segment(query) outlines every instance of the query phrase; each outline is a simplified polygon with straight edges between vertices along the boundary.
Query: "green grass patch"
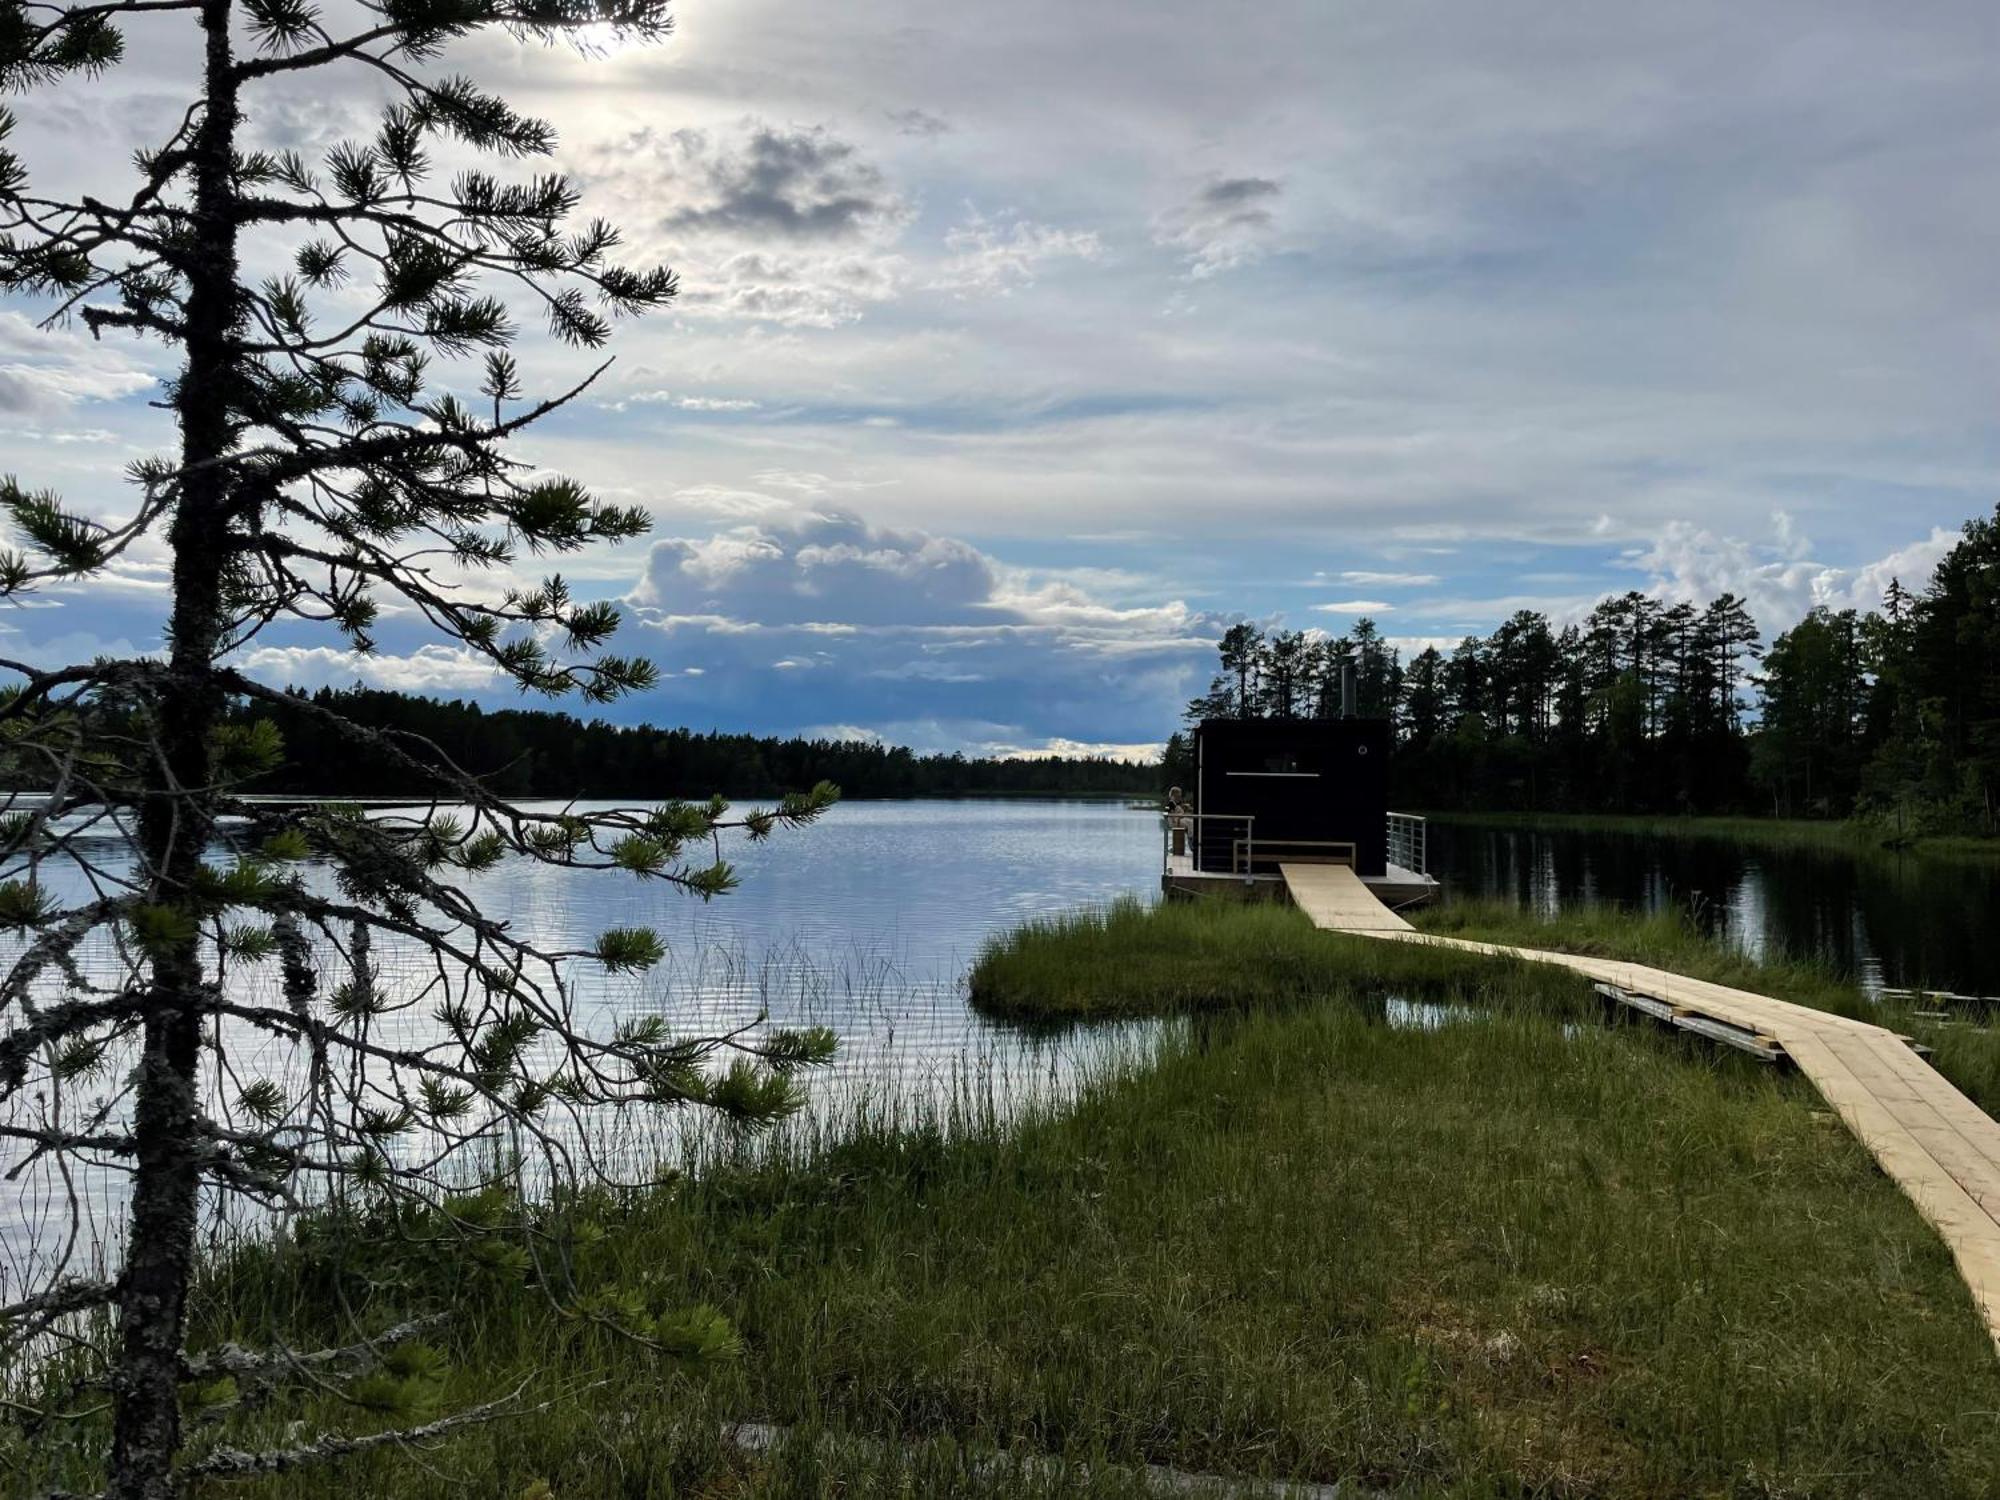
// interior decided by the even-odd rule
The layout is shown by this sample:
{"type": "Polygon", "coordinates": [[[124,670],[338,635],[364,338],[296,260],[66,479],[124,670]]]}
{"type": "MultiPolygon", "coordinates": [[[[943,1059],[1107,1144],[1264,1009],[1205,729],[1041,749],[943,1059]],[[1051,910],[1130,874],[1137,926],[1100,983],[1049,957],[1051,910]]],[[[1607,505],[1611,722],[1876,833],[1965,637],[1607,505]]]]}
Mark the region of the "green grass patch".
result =
{"type": "Polygon", "coordinates": [[[1501,899],[1451,899],[1411,914],[1413,925],[1429,934],[1634,962],[1840,1014],[1873,1019],[1879,1013],[1865,998],[1855,977],[1821,962],[1779,954],[1755,958],[1708,935],[1680,908],[1642,914],[1608,904],[1576,904],[1555,913],[1532,910],[1501,899]]]}
{"type": "MultiPolygon", "coordinates": [[[[1164,902],[1123,901],[1036,920],[988,941],[969,973],[972,1004],[990,1015],[1019,1021],[1064,1023],[1090,1019],[1226,1012],[1330,1001],[1380,1009],[1385,996],[1469,995],[1482,1003],[1542,1003],[1551,979],[1531,966],[1320,931],[1290,904],[1274,902],[1164,902]]],[[[1557,980],[1583,995],[1588,986],[1564,977],[1557,980]]]]}
{"type": "MultiPolygon", "coordinates": [[[[1977,1498],[2000,1492],[2000,1363],[1942,1244],[1801,1079],[1603,1007],[1579,977],[1543,966],[1321,933],[1287,907],[1116,908],[1028,929],[981,959],[1018,1007],[1061,1018],[1170,1009],[1153,1062],[1110,1067],[1070,1108],[1011,1117],[976,1089],[928,1112],[888,1101],[730,1153],[662,1188],[538,1209],[535,1257],[469,1268],[407,1221],[382,1220],[217,1261],[198,1304],[203,1339],[322,1338],[337,1307],[379,1326],[434,1308],[452,1315],[432,1336],[445,1362],[404,1395],[445,1410],[522,1389],[516,1413],[425,1453],[390,1451],[217,1492],[273,1500],[620,1497],[1138,1496],[1135,1466],[1359,1483],[1406,1496],[1977,1498]],[[747,1458],[717,1441],[718,1423],[779,1423],[798,1439],[775,1457],[747,1458]],[[607,1319],[691,1333],[661,1354],[575,1314],[581,1304],[607,1319]],[[993,1472],[993,1453],[1063,1460],[1067,1468],[993,1472]],[[1173,980],[1192,950],[1203,979],[1173,980]]],[[[365,1429],[352,1403],[296,1388],[198,1425],[199,1443],[282,1444],[295,1417],[365,1429]]],[[[1730,961],[1657,924],[1601,914],[1574,930],[1575,941],[1684,970],[1730,961]]],[[[1432,920],[1503,941],[1562,946],[1518,913],[1461,907],[1432,920]]]]}
{"type": "MultiPolygon", "coordinates": [[[[713,1303],[743,1338],[741,1357],[695,1371],[551,1311],[531,1288],[478,1294],[444,1333],[453,1399],[474,1400],[527,1381],[528,1411],[429,1455],[373,1454],[324,1473],[228,1490],[256,1496],[869,1496],[1139,1493],[1105,1467],[1160,1463],[1200,1472],[1347,1479],[1413,1495],[1973,1497],[2000,1492],[2000,1369],[1942,1245],[1798,1080],[1637,1025],[1599,1025],[1573,986],[1548,974],[1539,1001],[1489,1009],[1468,991],[1455,1018],[1431,1027],[1394,1027],[1363,1007],[1334,1004],[1180,1022],[1156,1067],[1108,1081],[1070,1111],[1005,1127],[978,1109],[925,1123],[851,1129],[596,1210],[605,1229],[571,1269],[598,1296],[622,1289],[647,1308],[713,1303]],[[721,1450],[707,1425],[732,1416],[790,1425],[803,1437],[780,1462],[750,1462],[721,1450]],[[1098,1477],[996,1485],[965,1457],[994,1451],[1062,1456],[1098,1477]]],[[[391,1317],[406,1269],[438,1260],[380,1235],[314,1302],[339,1294],[391,1317]]],[[[296,1291],[270,1266],[230,1292],[237,1307],[279,1306],[296,1291]]]]}
{"type": "Polygon", "coordinates": [[[1557,914],[1537,913],[1500,901],[1455,899],[1416,915],[1415,923],[1423,932],[1629,961],[1874,1022],[1911,1037],[1932,1049],[1931,1065],[1989,1114],[2000,1115],[2000,1033],[1985,1010],[1966,1010],[1939,1016],[1906,1002],[1870,1002],[1856,978],[1815,960],[1777,954],[1758,960],[1701,932],[1685,912],[1677,910],[1643,915],[1604,905],[1570,907],[1557,914]]]}

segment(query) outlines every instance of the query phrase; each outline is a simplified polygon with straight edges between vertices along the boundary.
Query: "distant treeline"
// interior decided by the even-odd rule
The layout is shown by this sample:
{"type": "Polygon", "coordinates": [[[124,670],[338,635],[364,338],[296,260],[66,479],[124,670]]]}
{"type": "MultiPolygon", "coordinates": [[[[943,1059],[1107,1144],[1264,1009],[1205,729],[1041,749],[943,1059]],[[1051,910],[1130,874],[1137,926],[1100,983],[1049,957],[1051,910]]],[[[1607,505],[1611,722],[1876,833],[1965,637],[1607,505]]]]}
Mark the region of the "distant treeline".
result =
{"type": "Polygon", "coordinates": [[[483,775],[497,793],[522,798],[696,798],[717,792],[736,798],[768,797],[830,780],[851,798],[987,794],[1150,794],[1158,788],[1159,767],[1080,757],[1003,759],[929,754],[857,740],[782,738],[601,723],[546,710],[501,709],[358,687],[292,693],[284,706],[259,705],[243,717],[273,719],[284,738],[286,765],[256,785],[259,792],[321,796],[424,796],[434,792],[385,755],[365,753],[327,734],[306,705],[326,706],[365,726],[421,734],[463,769],[483,775]]]}
{"type": "MultiPolygon", "coordinates": [[[[1405,661],[1365,618],[1340,640],[1238,625],[1221,642],[1221,671],[1186,713],[1191,723],[1213,716],[1314,717],[1339,712],[1339,662],[1351,653],[1357,665],[1359,712],[1393,719],[1397,741],[1393,796],[1413,807],[1638,812],[1767,812],[1785,816],[1871,817],[1904,832],[2000,832],[2000,510],[1992,520],[1974,520],[1918,594],[1892,579],[1878,610],[1813,610],[1765,647],[1742,599],[1727,593],[1702,606],[1632,592],[1602,601],[1582,622],[1557,628],[1540,612],[1519,611],[1488,637],[1468,637],[1448,653],[1429,647],[1405,661]]],[[[1177,735],[1167,749],[1168,774],[1185,775],[1187,742],[1177,735]]]]}

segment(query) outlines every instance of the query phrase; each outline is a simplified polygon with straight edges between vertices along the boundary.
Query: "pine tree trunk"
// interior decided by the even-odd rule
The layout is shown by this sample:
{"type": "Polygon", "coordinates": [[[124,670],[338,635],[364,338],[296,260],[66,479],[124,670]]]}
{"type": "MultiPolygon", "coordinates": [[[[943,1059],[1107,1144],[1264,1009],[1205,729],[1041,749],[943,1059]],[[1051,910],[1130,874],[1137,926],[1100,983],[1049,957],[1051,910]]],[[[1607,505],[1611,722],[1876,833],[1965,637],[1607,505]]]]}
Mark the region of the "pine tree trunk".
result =
{"type": "MultiPolygon", "coordinates": [[[[186,361],[177,396],[183,476],[169,535],[174,580],[168,678],[157,705],[158,760],[140,819],[141,846],[154,882],[155,899],[172,903],[194,875],[213,831],[210,742],[223,702],[212,661],[222,630],[221,580],[227,528],[228,480],[216,462],[233,443],[230,406],[238,319],[236,222],[232,166],[238,115],[229,32],[231,0],[207,0],[200,13],[205,35],[205,115],[193,142],[195,248],[187,266],[186,361]]],[[[170,1500],[180,1492],[172,1468],[182,1438],[178,1394],[186,1295],[193,1263],[199,1196],[197,1086],[204,971],[199,942],[192,938],[155,952],[135,1104],[136,1162],[126,1261],[120,1284],[120,1345],[109,1494],[119,1500],[170,1500]]]]}

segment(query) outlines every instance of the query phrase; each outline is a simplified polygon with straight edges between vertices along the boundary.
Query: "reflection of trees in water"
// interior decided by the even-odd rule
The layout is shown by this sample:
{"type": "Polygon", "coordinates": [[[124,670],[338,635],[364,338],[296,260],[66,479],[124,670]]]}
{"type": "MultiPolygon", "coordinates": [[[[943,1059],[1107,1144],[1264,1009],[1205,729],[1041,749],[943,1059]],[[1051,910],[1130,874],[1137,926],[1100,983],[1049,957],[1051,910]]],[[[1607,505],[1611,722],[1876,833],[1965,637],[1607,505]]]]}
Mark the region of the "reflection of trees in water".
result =
{"type": "Polygon", "coordinates": [[[1479,828],[1439,820],[1430,825],[1430,862],[1433,872],[1460,894],[1504,899],[1545,914],[1579,903],[1606,902],[1646,912],[1685,910],[1707,931],[1756,958],[1814,956],[1873,982],[1937,987],[1989,994],[2000,993],[2000,953],[1984,937],[2000,902],[2000,864],[1930,859],[1881,851],[1849,853],[1819,849],[1773,849],[1717,839],[1659,839],[1623,833],[1479,828]]]}

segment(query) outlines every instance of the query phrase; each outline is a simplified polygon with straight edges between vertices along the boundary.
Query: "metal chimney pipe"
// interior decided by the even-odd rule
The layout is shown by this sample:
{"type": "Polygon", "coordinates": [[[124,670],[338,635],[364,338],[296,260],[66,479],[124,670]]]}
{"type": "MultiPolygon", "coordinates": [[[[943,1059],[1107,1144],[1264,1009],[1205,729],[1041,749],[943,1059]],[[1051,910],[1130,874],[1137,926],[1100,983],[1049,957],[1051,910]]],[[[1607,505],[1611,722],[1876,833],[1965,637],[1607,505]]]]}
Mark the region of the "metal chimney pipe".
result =
{"type": "Polygon", "coordinates": [[[1357,694],[1357,669],[1353,656],[1343,656],[1340,667],[1340,712],[1342,719],[1355,717],[1357,694]]]}

